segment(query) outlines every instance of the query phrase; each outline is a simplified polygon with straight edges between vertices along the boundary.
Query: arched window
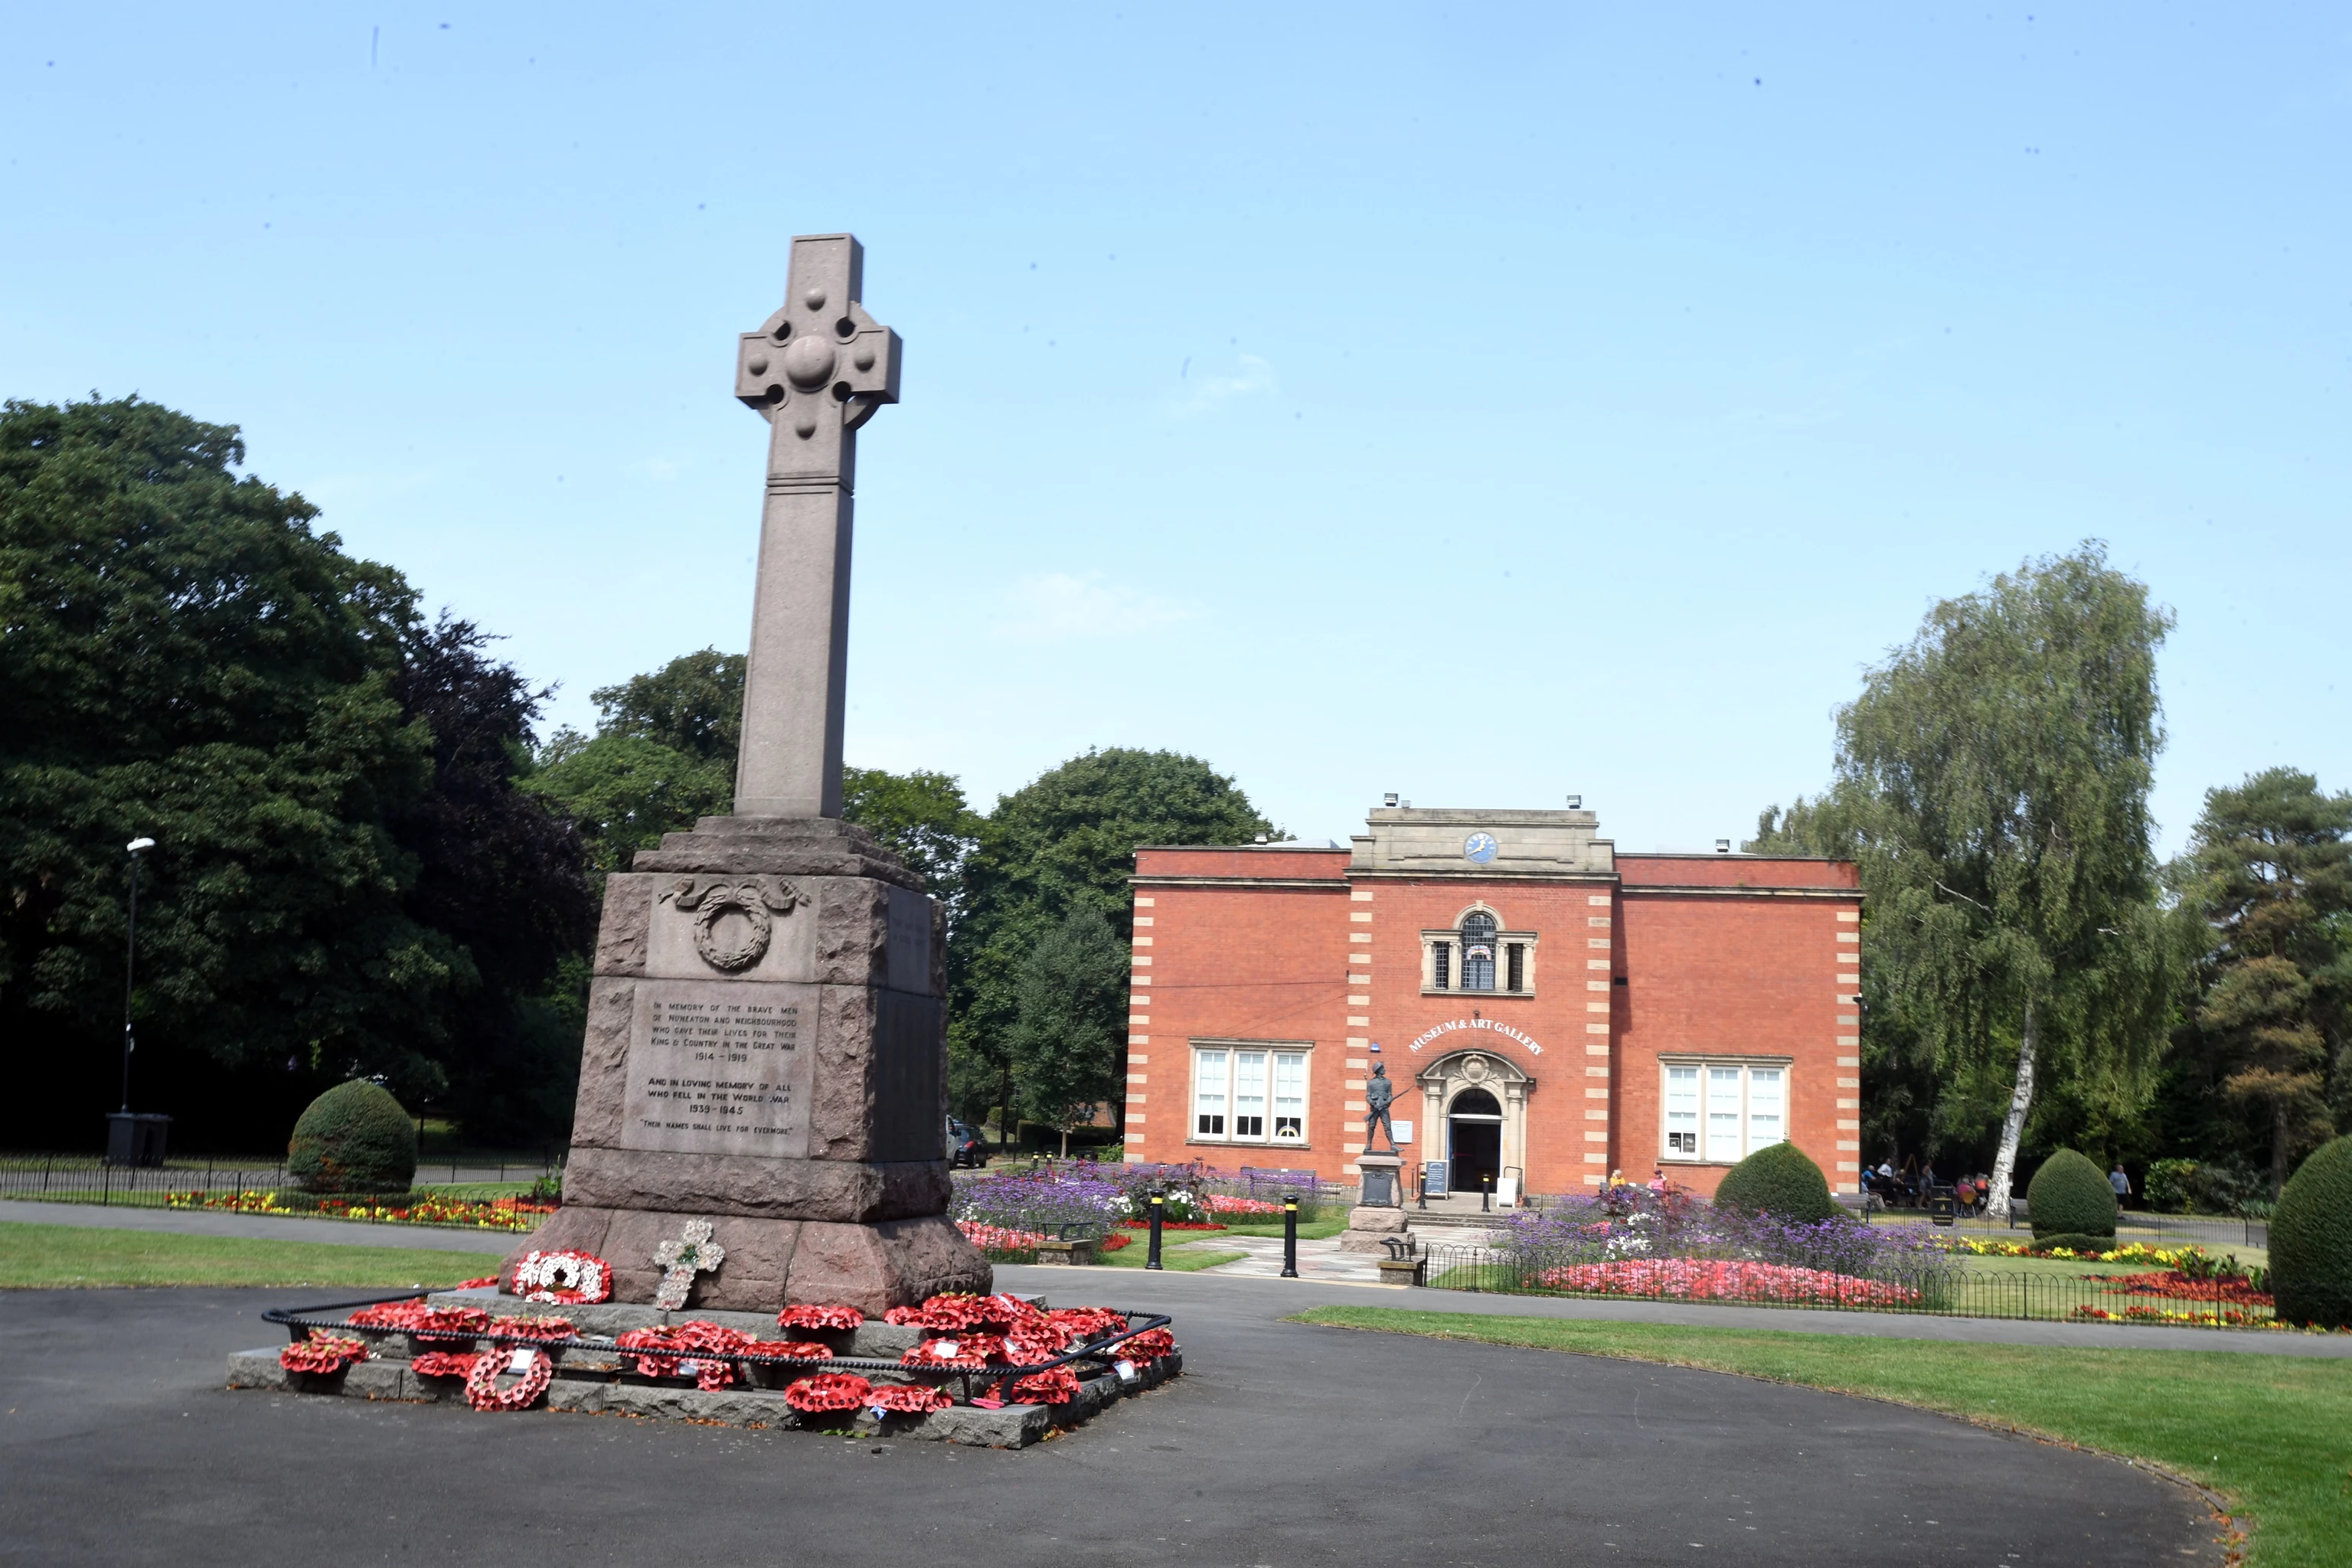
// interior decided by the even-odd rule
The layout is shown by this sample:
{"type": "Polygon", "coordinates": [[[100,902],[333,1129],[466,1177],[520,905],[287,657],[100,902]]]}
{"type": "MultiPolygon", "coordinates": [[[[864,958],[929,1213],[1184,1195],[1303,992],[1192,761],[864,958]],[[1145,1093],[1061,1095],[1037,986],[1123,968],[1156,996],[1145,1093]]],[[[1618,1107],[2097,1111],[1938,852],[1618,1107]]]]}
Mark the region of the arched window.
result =
{"type": "Polygon", "coordinates": [[[1490,914],[1479,910],[1465,917],[1461,924],[1462,973],[1461,989],[1466,991],[1492,991],[1496,988],[1496,922],[1490,914]]]}

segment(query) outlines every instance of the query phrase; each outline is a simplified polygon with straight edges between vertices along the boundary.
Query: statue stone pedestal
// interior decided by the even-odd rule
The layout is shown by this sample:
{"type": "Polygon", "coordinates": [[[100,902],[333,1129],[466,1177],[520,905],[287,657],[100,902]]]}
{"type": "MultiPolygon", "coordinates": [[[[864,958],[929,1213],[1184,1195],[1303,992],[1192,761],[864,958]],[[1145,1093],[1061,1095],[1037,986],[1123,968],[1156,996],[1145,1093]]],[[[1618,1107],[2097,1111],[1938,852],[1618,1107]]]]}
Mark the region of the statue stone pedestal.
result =
{"type": "Polygon", "coordinates": [[[943,1147],[945,1068],[942,952],[938,909],[911,874],[859,827],[827,817],[705,817],[692,833],[674,833],[607,882],[563,1206],[509,1259],[502,1286],[524,1250],[580,1247],[613,1265],[615,1300],[649,1303],[662,1275],[654,1250],[694,1219],[709,1219],[725,1264],[696,1282],[693,1307],[769,1311],[791,1302],[846,1303],[872,1315],[947,1290],[989,1291],[992,1269],[944,1215],[951,1190],[943,1147]]]}
{"type": "Polygon", "coordinates": [[[1389,1252],[1389,1241],[1404,1239],[1408,1233],[1407,1215],[1401,1203],[1400,1170],[1403,1163],[1400,1154],[1393,1152],[1383,1153],[1367,1152],[1357,1157],[1363,1202],[1349,1210],[1349,1227],[1339,1237],[1339,1249],[1346,1252],[1389,1252]]]}

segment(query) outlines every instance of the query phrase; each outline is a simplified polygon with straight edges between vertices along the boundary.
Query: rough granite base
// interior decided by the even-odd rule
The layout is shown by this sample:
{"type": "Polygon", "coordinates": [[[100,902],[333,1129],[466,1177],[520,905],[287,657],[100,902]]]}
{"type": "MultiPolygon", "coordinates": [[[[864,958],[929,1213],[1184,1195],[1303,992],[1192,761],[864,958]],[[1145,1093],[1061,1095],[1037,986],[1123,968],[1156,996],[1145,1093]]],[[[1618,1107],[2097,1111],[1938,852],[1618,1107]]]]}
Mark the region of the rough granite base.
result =
{"type": "Polygon", "coordinates": [[[606,881],[562,1209],[510,1253],[500,1277],[510,1287],[518,1261],[530,1249],[582,1249],[612,1265],[614,1300],[650,1303],[661,1279],[655,1250],[696,1220],[710,1220],[724,1265],[696,1279],[690,1307],[772,1312],[788,1303],[845,1303],[874,1316],[940,1292],[991,1290],[992,1268],[945,1217],[953,1192],[945,1158],[944,930],[937,903],[921,896],[922,882],[856,825],[819,817],[719,817],[671,835],[606,881]],[[754,1100],[758,1117],[729,1121],[754,1100]],[[714,886],[725,898],[696,906],[714,886]]]}

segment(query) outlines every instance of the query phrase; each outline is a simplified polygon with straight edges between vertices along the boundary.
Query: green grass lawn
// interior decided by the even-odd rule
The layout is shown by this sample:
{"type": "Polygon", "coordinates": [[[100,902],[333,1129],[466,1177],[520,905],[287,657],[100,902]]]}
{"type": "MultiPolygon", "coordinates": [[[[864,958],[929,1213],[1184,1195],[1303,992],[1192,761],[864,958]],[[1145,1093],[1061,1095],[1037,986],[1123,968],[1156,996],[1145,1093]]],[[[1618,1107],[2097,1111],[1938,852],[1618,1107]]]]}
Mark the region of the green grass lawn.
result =
{"type": "Polygon", "coordinates": [[[2159,1464],[2229,1497],[2252,1533],[2249,1561],[2262,1568],[2318,1568],[2345,1562],[2345,1531],[2352,1518],[2352,1361],[2211,1352],[1989,1345],[1335,1306],[1312,1309],[1291,1321],[1691,1366],[1893,1400],[2159,1464]]]}
{"type": "MultiPolygon", "coordinates": [[[[1301,1221],[1297,1232],[1301,1239],[1325,1239],[1343,1234],[1348,1227],[1346,1216],[1340,1215],[1324,1219],[1301,1221]]],[[[1269,1224],[1228,1224],[1226,1234],[1279,1238],[1284,1235],[1284,1226],[1278,1219],[1269,1224]]]]}
{"type": "Polygon", "coordinates": [[[196,1286],[305,1286],[396,1289],[413,1287],[445,1287],[496,1271],[497,1255],[223,1237],[71,1226],[0,1223],[0,1289],[196,1286]]]}
{"type": "MultiPolygon", "coordinates": [[[[1163,1271],[1196,1271],[1245,1257],[1242,1252],[1216,1249],[1213,1239],[1181,1242],[1176,1237],[1194,1233],[1163,1233],[1162,1263],[1163,1271]]],[[[1149,1254],[1148,1233],[1128,1232],[1135,1237],[1133,1244],[1118,1251],[1098,1255],[1098,1266],[1141,1269],[1149,1254]]]]}

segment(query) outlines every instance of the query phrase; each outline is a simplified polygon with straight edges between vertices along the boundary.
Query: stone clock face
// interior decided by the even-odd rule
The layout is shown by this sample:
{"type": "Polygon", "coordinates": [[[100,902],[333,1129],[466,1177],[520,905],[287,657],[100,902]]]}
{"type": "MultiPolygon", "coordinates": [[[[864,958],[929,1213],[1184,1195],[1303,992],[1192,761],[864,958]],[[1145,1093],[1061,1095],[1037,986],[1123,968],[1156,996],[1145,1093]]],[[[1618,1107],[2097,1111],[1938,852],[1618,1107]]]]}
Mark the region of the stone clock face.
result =
{"type": "Polygon", "coordinates": [[[1477,864],[1486,864],[1494,858],[1498,849],[1497,841],[1492,835],[1483,831],[1471,834],[1465,842],[1464,852],[1466,858],[1477,864]]]}

